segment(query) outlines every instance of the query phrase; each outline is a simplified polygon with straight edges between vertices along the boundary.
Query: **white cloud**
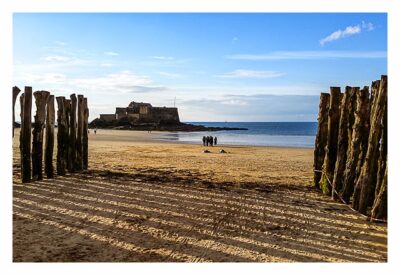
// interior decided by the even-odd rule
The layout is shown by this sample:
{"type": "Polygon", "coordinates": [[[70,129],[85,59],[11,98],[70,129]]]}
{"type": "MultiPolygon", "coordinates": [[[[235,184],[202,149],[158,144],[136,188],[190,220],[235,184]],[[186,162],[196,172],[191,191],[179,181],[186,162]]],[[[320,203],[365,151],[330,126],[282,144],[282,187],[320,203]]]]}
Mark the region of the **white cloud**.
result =
{"type": "Polygon", "coordinates": [[[239,38],[237,37],[233,37],[231,41],[232,44],[234,44],[239,41],[239,38]]]}
{"type": "Polygon", "coordinates": [[[103,67],[112,67],[115,65],[111,63],[101,63],[100,66],[103,67]]]}
{"type": "Polygon", "coordinates": [[[54,41],[54,45],[55,44],[58,46],[65,46],[68,44],[66,42],[60,41],[54,41]]]}
{"type": "Polygon", "coordinates": [[[387,58],[387,51],[277,51],[265,54],[238,54],[226,56],[227,59],[240,60],[260,61],[279,60],[303,60],[326,59],[350,58],[357,59],[382,58],[387,58]]]}
{"type": "Polygon", "coordinates": [[[161,60],[174,60],[174,57],[168,56],[151,56],[152,59],[161,60]]]}
{"type": "Polygon", "coordinates": [[[362,21],[361,26],[360,24],[353,26],[348,26],[343,30],[338,30],[323,38],[319,41],[322,46],[333,41],[341,39],[361,33],[364,30],[371,31],[374,29],[374,25],[372,23],[368,22],[362,21]]]}
{"type": "Polygon", "coordinates": [[[239,69],[232,72],[226,73],[227,74],[218,75],[215,77],[226,78],[270,78],[279,77],[285,75],[284,73],[276,71],[265,71],[247,70],[239,69]]]}
{"type": "Polygon", "coordinates": [[[174,73],[170,73],[161,71],[157,73],[159,73],[162,77],[163,76],[167,78],[171,78],[173,79],[180,78],[183,76],[180,74],[174,73]]]}
{"type": "Polygon", "coordinates": [[[228,100],[219,102],[224,105],[230,105],[243,106],[248,105],[248,103],[242,100],[235,99],[232,99],[228,100]]]}
{"type": "Polygon", "coordinates": [[[120,54],[112,51],[108,51],[103,53],[106,55],[111,56],[117,56],[120,54]]]}
{"type": "Polygon", "coordinates": [[[375,29],[375,26],[370,22],[368,22],[362,21],[362,28],[368,30],[366,31],[371,31],[375,29]]]}
{"type": "Polygon", "coordinates": [[[47,56],[43,58],[45,61],[52,62],[68,62],[72,60],[72,58],[67,56],[55,55],[49,55],[51,56],[47,56]]]}

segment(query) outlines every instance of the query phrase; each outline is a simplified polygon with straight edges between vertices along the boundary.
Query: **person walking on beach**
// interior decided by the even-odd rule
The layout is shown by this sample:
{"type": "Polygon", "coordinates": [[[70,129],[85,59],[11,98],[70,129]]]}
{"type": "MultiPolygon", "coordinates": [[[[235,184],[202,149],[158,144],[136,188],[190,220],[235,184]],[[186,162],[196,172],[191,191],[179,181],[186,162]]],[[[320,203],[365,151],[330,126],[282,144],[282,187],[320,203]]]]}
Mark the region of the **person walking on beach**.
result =
{"type": "Polygon", "coordinates": [[[214,140],[214,144],[216,147],[217,143],[217,137],[215,135],[214,140]]]}
{"type": "Polygon", "coordinates": [[[213,146],[213,136],[210,136],[210,145],[213,146]]]}
{"type": "Polygon", "coordinates": [[[203,146],[206,146],[206,138],[204,135],[202,139],[203,143],[203,146]]]}
{"type": "Polygon", "coordinates": [[[94,133],[96,136],[97,129],[94,129],[94,133]]]}

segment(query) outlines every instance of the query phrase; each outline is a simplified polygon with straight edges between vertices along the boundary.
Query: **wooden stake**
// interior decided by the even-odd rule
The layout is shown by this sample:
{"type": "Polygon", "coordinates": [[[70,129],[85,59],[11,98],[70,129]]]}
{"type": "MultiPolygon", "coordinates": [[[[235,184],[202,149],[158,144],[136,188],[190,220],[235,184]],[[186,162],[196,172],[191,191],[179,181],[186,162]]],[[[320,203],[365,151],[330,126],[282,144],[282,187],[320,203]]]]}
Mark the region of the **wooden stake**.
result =
{"type": "Polygon", "coordinates": [[[354,190],[354,186],[360,172],[360,166],[363,160],[363,155],[362,150],[367,144],[365,136],[368,136],[369,126],[369,94],[368,89],[362,89],[361,91],[359,87],[354,87],[353,89],[356,96],[356,108],[354,121],[352,135],[348,150],[347,155],[346,167],[344,173],[341,194],[342,198],[348,203],[349,202],[354,190]]]}
{"type": "Polygon", "coordinates": [[[13,89],[13,98],[12,113],[13,111],[12,116],[12,129],[13,129],[12,133],[12,137],[14,137],[14,132],[15,116],[15,105],[17,97],[21,90],[18,87],[14,86],[13,89]]]}
{"type": "Polygon", "coordinates": [[[385,111],[385,103],[387,99],[387,76],[381,76],[379,91],[374,101],[372,118],[368,141],[368,147],[364,163],[363,164],[360,176],[357,182],[353,196],[353,200],[352,204],[353,208],[363,214],[367,214],[367,208],[371,205],[371,201],[373,201],[373,196],[376,186],[379,152],[379,141],[381,137],[382,127],[382,121],[385,111]]]}
{"type": "Polygon", "coordinates": [[[67,121],[68,119],[66,109],[65,97],[56,97],[57,104],[58,108],[57,115],[57,128],[58,126],[57,133],[57,174],[61,176],[66,175],[66,168],[68,153],[68,128],[67,121]]]}
{"type": "Polygon", "coordinates": [[[388,167],[386,163],[385,167],[385,171],[384,176],[382,179],[382,183],[378,185],[380,186],[379,191],[376,197],[375,198],[371,213],[371,218],[374,219],[383,219],[387,217],[387,179],[388,167]]]}
{"type": "Polygon", "coordinates": [[[20,98],[21,110],[21,121],[20,144],[21,168],[21,179],[23,183],[30,182],[31,180],[31,120],[32,98],[32,87],[25,87],[24,95],[23,93],[20,98]]]}
{"type": "Polygon", "coordinates": [[[355,90],[348,86],[346,86],[345,93],[341,103],[341,114],[339,123],[338,144],[337,158],[335,166],[334,176],[332,184],[333,188],[332,193],[332,198],[338,198],[334,190],[337,192],[341,191],[343,183],[343,177],[345,169],[347,157],[347,153],[351,137],[352,127],[353,126],[352,122],[355,110],[354,111],[355,94],[355,90]]]}
{"type": "Polygon", "coordinates": [[[329,183],[332,183],[334,174],[335,165],[337,154],[337,149],[338,133],[340,114],[340,98],[341,96],[340,87],[330,87],[330,99],[328,119],[328,132],[327,145],[325,149],[325,155],[323,167],[324,174],[322,176],[319,184],[324,194],[330,194],[332,189],[329,183]]]}
{"type": "Polygon", "coordinates": [[[319,112],[318,119],[318,128],[315,142],[314,157],[314,166],[313,164],[314,172],[314,177],[313,181],[314,187],[319,188],[319,184],[321,177],[321,172],[315,172],[315,170],[319,171],[322,170],[325,154],[325,148],[327,144],[328,128],[328,118],[330,95],[327,93],[321,93],[320,98],[319,112]]]}
{"type": "Polygon", "coordinates": [[[53,178],[54,176],[53,156],[54,146],[54,132],[55,116],[54,99],[54,95],[50,95],[48,99],[47,105],[46,116],[46,129],[45,152],[45,171],[47,178],[53,178]]]}
{"type": "Polygon", "coordinates": [[[82,143],[83,139],[83,132],[84,116],[83,95],[78,95],[78,121],[77,128],[76,149],[76,160],[75,167],[77,171],[81,171],[83,166],[83,147],[82,143]]]}
{"type": "Polygon", "coordinates": [[[43,137],[45,121],[46,113],[46,106],[48,98],[50,93],[46,91],[35,91],[34,94],[36,106],[36,112],[33,132],[32,151],[32,180],[41,180],[43,177],[43,173],[42,169],[43,163],[43,137]]]}
{"type": "Polygon", "coordinates": [[[86,170],[88,169],[88,123],[89,111],[88,106],[87,99],[85,96],[84,101],[84,114],[83,133],[83,138],[82,142],[83,152],[83,169],[86,170]]]}
{"type": "Polygon", "coordinates": [[[75,172],[76,170],[76,127],[77,129],[76,120],[77,99],[75,94],[71,94],[70,96],[71,100],[70,118],[69,131],[70,136],[69,137],[69,148],[68,167],[70,172],[75,172]]]}

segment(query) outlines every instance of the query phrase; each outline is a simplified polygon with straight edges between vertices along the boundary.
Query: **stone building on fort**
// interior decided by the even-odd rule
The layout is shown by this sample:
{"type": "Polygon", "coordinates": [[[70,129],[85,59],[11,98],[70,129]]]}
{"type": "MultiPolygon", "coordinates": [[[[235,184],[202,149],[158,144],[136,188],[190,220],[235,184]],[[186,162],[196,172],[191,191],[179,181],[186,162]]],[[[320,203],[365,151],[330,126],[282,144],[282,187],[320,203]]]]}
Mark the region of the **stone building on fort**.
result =
{"type": "Polygon", "coordinates": [[[126,121],[133,125],[142,124],[169,124],[180,123],[178,109],[174,107],[154,107],[149,103],[140,103],[132,101],[127,107],[117,107],[114,114],[100,114],[100,120],[107,123],[111,123],[119,121],[126,121]]]}

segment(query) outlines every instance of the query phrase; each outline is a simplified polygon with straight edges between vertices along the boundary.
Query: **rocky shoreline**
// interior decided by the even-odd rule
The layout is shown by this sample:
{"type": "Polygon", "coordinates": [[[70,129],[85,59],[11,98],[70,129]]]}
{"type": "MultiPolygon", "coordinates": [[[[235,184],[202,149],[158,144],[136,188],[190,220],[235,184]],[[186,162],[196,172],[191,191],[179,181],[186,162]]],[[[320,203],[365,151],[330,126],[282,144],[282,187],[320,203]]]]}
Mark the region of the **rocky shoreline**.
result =
{"type": "Polygon", "coordinates": [[[89,124],[89,128],[105,129],[124,130],[130,130],[153,131],[166,131],[175,132],[179,131],[184,132],[214,131],[231,130],[248,130],[247,128],[227,127],[208,127],[201,125],[196,125],[185,123],[170,123],[150,124],[146,124],[114,123],[107,123],[99,119],[95,119],[89,124]]]}

